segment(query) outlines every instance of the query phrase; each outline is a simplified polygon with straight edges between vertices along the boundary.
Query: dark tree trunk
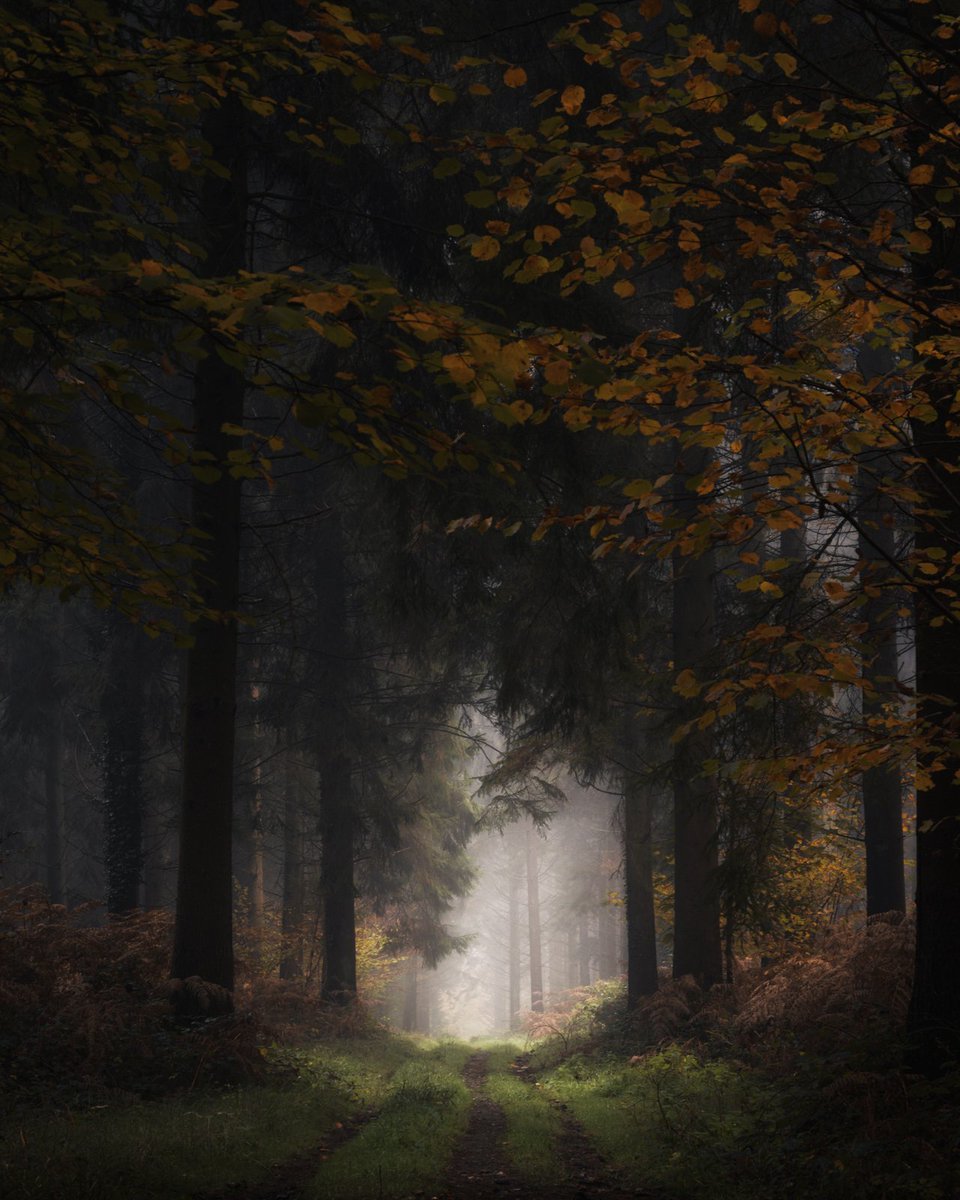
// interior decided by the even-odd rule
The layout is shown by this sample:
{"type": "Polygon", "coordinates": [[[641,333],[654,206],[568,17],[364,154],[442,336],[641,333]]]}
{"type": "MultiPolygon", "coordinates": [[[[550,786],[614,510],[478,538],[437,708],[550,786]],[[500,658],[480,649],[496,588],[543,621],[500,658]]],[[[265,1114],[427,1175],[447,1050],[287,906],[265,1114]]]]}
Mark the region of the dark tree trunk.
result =
{"type": "Polygon", "coordinates": [[[108,651],[107,676],[101,698],[101,711],[104,731],[103,754],[103,784],[105,819],[105,852],[107,883],[107,907],[111,914],[126,913],[138,907],[143,866],[143,685],[145,670],[142,634],[136,627],[119,618],[114,623],[108,651]]]}
{"type": "Polygon", "coordinates": [[[653,878],[652,833],[652,807],[649,786],[637,775],[631,772],[623,775],[624,868],[626,900],[627,996],[628,1009],[634,1009],[643,997],[653,994],[658,989],[657,954],[653,878]]]}
{"type": "MultiPolygon", "coordinates": [[[[237,629],[235,615],[239,600],[240,484],[226,469],[228,451],[237,447],[237,438],[224,433],[224,425],[243,425],[245,383],[243,371],[221,359],[212,335],[194,374],[194,450],[201,458],[192,485],[192,521],[204,559],[194,572],[194,585],[204,609],[218,615],[203,618],[193,625],[194,643],[187,652],[184,714],[182,801],[173,973],[178,978],[197,976],[231,991],[234,975],[232,935],[233,885],[232,858],[237,629]]],[[[243,122],[239,108],[229,101],[206,117],[204,131],[214,159],[230,172],[226,178],[208,174],[201,187],[199,202],[200,237],[208,253],[201,269],[208,278],[231,274],[245,266],[246,206],[246,170],[243,122]]]]}
{"type": "MultiPolygon", "coordinates": [[[[887,471],[886,457],[877,457],[871,462],[862,462],[860,477],[860,557],[865,564],[862,581],[867,598],[857,617],[868,627],[864,648],[862,712],[867,737],[871,740],[883,739],[876,726],[870,728],[871,721],[879,722],[884,714],[884,707],[900,701],[896,687],[898,669],[897,624],[898,592],[890,586],[890,564],[896,559],[894,504],[880,489],[887,471]]],[[[898,760],[873,766],[864,772],[862,782],[868,915],[892,911],[906,912],[902,824],[903,814],[900,768],[898,760]]]]}
{"type": "Polygon", "coordinates": [[[419,972],[418,961],[416,955],[411,955],[406,967],[401,1025],[402,1029],[408,1032],[416,1032],[418,1027],[418,1013],[419,1009],[418,994],[418,984],[419,972]]]}
{"type": "Polygon", "coordinates": [[[280,979],[298,979],[303,973],[304,871],[303,858],[303,819],[296,766],[288,758],[285,768],[283,891],[282,900],[282,955],[279,969],[280,979]]]}
{"type": "MultiPolygon", "coordinates": [[[[916,857],[917,885],[916,901],[917,921],[915,974],[908,1018],[911,1065],[931,1075],[960,1060],[960,788],[955,781],[960,762],[956,749],[960,736],[960,622],[948,591],[947,601],[919,571],[916,601],[916,673],[921,731],[940,754],[921,754],[919,765],[929,776],[918,783],[916,857]]],[[[915,385],[933,409],[933,421],[913,421],[913,452],[925,465],[912,481],[923,496],[916,515],[915,547],[918,559],[946,563],[960,550],[960,505],[957,498],[960,457],[954,398],[958,388],[956,358],[945,349],[915,385]]],[[[952,169],[943,143],[929,137],[928,130],[938,128],[943,119],[938,87],[952,88],[953,67],[948,58],[938,73],[925,75],[916,113],[915,159],[933,167],[933,182],[913,188],[914,219],[930,221],[930,251],[913,257],[914,285],[926,312],[945,306],[949,313],[960,303],[960,247],[954,226],[943,221],[944,207],[935,192],[952,169]]],[[[905,20],[916,23],[920,37],[935,45],[940,6],[928,13],[918,6],[904,3],[905,20]]],[[[932,319],[917,330],[917,342],[954,336],[952,328],[932,319]]],[[[947,215],[957,217],[955,199],[947,215]]]]}
{"type": "Polygon", "coordinates": [[[538,833],[532,824],[526,827],[526,867],[528,924],[530,967],[531,1011],[537,1013],[543,1013],[543,972],[539,885],[538,833]]]}
{"type": "Polygon", "coordinates": [[[250,928],[259,933],[264,931],[266,910],[265,895],[265,824],[263,800],[263,774],[261,760],[263,738],[258,709],[258,696],[254,694],[253,747],[254,761],[251,773],[250,818],[250,856],[249,860],[250,884],[248,923],[250,928]]]}
{"type": "Polygon", "coordinates": [[[321,766],[321,831],[322,857],[321,878],[324,956],[321,994],[326,1003],[349,1004],[357,997],[354,859],[354,819],[350,782],[350,762],[343,754],[334,756],[321,766]]]}
{"type": "Polygon", "coordinates": [[[63,805],[62,762],[62,728],[59,706],[51,717],[46,739],[44,769],[45,825],[45,855],[46,887],[49,900],[52,904],[63,904],[65,900],[63,876],[63,805]]]}
{"type": "MultiPolygon", "coordinates": [[[[703,775],[703,764],[714,757],[713,731],[694,726],[676,742],[673,759],[673,781],[675,834],[674,977],[692,976],[705,989],[722,981],[718,871],[718,823],[715,779],[703,775]]],[[[674,555],[673,610],[674,669],[678,675],[686,670],[703,680],[714,648],[714,552],[705,549],[685,555],[677,551],[674,555]]],[[[686,472],[680,477],[676,505],[683,522],[695,522],[699,498],[688,485],[709,466],[708,453],[692,450],[686,472]]],[[[696,720],[699,707],[696,698],[680,697],[676,708],[679,725],[696,720]]]]}

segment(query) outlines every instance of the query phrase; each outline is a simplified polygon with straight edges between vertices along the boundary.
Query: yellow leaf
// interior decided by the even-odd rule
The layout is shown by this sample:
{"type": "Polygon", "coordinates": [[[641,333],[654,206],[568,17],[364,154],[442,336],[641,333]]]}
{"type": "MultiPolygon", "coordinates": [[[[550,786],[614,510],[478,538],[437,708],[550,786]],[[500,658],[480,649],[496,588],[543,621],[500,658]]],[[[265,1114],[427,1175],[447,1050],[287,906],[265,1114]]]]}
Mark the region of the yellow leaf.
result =
{"type": "Polygon", "coordinates": [[[475,377],[474,368],[468,363],[463,355],[458,353],[444,355],[441,360],[442,365],[453,382],[461,385],[471,382],[475,377]]]}
{"type": "Polygon", "coordinates": [[[507,69],[504,73],[503,80],[507,87],[518,88],[523,86],[527,81],[527,73],[523,68],[515,66],[507,69]]]}
{"type": "Polygon", "coordinates": [[[534,239],[540,243],[551,244],[559,239],[561,235],[559,229],[551,225],[538,225],[534,227],[533,235],[534,239]]]}
{"type": "Polygon", "coordinates": [[[786,75],[792,75],[796,72],[797,66],[797,61],[795,57],[786,53],[778,53],[773,56],[775,61],[786,75]]]}
{"type": "Polygon", "coordinates": [[[909,172],[908,178],[910,185],[923,185],[928,184],[933,180],[934,174],[934,169],[932,165],[928,164],[922,164],[914,167],[909,172]]]}
{"type": "Polygon", "coordinates": [[[616,295],[622,298],[627,298],[633,296],[636,291],[634,284],[627,280],[618,280],[613,286],[613,290],[616,295]]]}
{"type": "Polygon", "coordinates": [[[698,695],[701,690],[701,686],[692,670],[688,668],[680,672],[677,677],[674,686],[674,691],[684,697],[689,698],[698,695]]]}
{"type": "Polygon", "coordinates": [[[695,306],[695,299],[693,295],[687,288],[682,287],[675,290],[674,295],[674,303],[677,308],[684,309],[689,309],[695,306]]]}
{"type": "Polygon", "coordinates": [[[479,238],[471,245],[470,250],[471,255],[475,258],[482,261],[487,261],[494,258],[499,254],[500,248],[500,244],[497,239],[489,236],[484,236],[479,238]]]}
{"type": "Polygon", "coordinates": [[[560,105],[567,114],[574,115],[580,111],[585,99],[585,91],[583,87],[579,85],[570,85],[563,90],[560,99],[560,105]]]}

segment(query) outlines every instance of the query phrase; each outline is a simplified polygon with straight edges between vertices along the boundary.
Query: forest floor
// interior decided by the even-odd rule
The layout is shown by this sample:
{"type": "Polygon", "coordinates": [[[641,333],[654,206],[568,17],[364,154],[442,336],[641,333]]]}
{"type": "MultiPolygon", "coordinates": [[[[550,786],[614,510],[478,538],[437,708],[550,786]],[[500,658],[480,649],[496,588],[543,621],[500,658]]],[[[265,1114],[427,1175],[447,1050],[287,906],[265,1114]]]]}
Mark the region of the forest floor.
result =
{"type": "MultiPolygon", "coordinates": [[[[542,1106],[543,1100],[536,1096],[526,1053],[506,1063],[505,1059],[515,1048],[503,1045],[495,1050],[478,1050],[469,1056],[461,1073],[470,1097],[466,1125],[456,1142],[443,1178],[429,1187],[418,1187],[406,1195],[412,1200],[496,1200],[503,1197],[539,1200],[631,1200],[654,1195],[643,1187],[628,1187],[597,1150],[583,1129],[558,1100],[546,1101],[556,1116],[542,1141],[511,1157],[507,1146],[512,1126],[503,1107],[489,1095],[491,1057],[496,1057],[500,1075],[507,1071],[522,1083],[513,1095],[514,1126],[523,1126],[524,1092],[532,1110],[542,1106]],[[541,1170],[548,1178],[536,1178],[541,1170]]],[[[376,1109],[369,1109],[338,1125],[317,1145],[277,1166],[262,1185],[251,1187],[239,1184],[199,1195],[196,1200],[295,1200],[313,1193],[310,1184],[329,1158],[379,1118],[376,1109]]],[[[357,1200],[369,1200],[397,1193],[378,1169],[375,1188],[373,1177],[355,1193],[357,1200]]],[[[321,1189],[321,1193],[335,1200],[345,1193],[321,1189]]]]}
{"type": "Polygon", "coordinates": [[[926,1085],[893,1070],[866,1070],[848,1059],[798,1058],[790,1073],[761,1069],[737,1057],[705,1054],[674,1042],[634,1054],[613,1026],[607,1036],[595,1021],[584,1036],[480,1043],[413,1037],[372,1029],[364,1036],[329,1037],[301,1047],[264,1047],[258,1079],[230,1086],[192,1086],[148,1100],[130,1091],[83,1091],[76,1081],[44,1084],[44,1095],[9,1103],[17,1093],[0,1089],[0,1194],[7,1200],[431,1200],[767,1200],[774,1196],[832,1200],[954,1200],[960,1193],[959,1081],[953,1075],[926,1085]]]}

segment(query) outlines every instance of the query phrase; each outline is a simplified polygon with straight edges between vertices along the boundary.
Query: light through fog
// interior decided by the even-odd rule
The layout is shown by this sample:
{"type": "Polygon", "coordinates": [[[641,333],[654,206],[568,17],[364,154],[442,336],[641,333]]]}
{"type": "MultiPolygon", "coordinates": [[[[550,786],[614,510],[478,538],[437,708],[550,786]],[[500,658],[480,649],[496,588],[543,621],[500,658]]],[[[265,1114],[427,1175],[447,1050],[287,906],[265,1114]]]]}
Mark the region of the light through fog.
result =
{"type": "Polygon", "coordinates": [[[524,815],[503,828],[479,833],[469,847],[478,872],[474,890],[452,910],[447,922],[452,931],[471,938],[465,952],[451,955],[432,970],[410,963],[404,981],[403,1025],[418,1032],[472,1038],[529,1030],[531,1023],[549,1019],[550,1011],[568,1005],[578,989],[602,979],[617,979],[625,970],[625,937],[618,799],[598,788],[582,787],[567,775],[556,782],[568,799],[540,830],[524,815]],[[533,1012],[538,965],[542,984],[543,1019],[533,1012]],[[536,882],[532,910],[528,869],[536,882]]]}

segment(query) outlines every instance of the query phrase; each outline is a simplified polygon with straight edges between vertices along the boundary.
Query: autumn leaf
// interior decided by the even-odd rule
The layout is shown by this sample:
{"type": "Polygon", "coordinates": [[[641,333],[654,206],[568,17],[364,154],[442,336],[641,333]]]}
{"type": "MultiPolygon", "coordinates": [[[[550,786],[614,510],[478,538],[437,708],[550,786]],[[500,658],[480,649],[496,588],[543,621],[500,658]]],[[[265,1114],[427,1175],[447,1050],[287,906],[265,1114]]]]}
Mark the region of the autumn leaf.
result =
{"type": "Polygon", "coordinates": [[[506,85],[511,88],[518,88],[523,86],[527,81],[527,73],[522,67],[514,66],[507,69],[504,73],[503,80],[506,85]]]}
{"type": "Polygon", "coordinates": [[[489,236],[482,236],[472,243],[470,250],[471,255],[475,258],[481,261],[487,261],[493,259],[499,254],[500,248],[500,243],[496,238],[489,236]]]}
{"type": "Polygon", "coordinates": [[[685,698],[691,698],[697,696],[702,689],[702,685],[698,681],[695,674],[691,669],[688,668],[683,670],[678,674],[674,684],[674,691],[685,698]]]}
{"type": "Polygon", "coordinates": [[[585,99],[585,89],[579,85],[569,85],[562,91],[560,99],[560,104],[563,110],[569,115],[575,115],[580,111],[585,99]]]}
{"type": "Polygon", "coordinates": [[[680,287],[675,290],[674,295],[674,304],[677,308],[684,309],[688,309],[693,308],[696,302],[692,293],[686,287],[680,287]]]}

